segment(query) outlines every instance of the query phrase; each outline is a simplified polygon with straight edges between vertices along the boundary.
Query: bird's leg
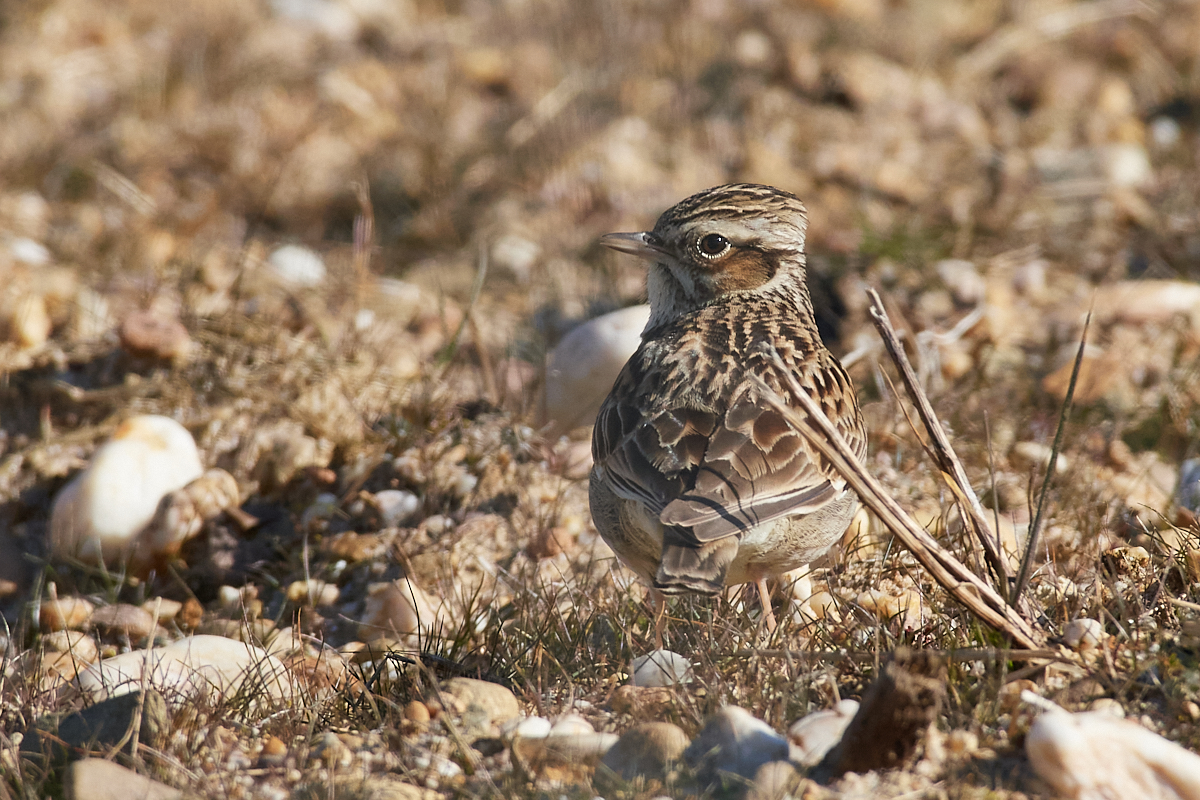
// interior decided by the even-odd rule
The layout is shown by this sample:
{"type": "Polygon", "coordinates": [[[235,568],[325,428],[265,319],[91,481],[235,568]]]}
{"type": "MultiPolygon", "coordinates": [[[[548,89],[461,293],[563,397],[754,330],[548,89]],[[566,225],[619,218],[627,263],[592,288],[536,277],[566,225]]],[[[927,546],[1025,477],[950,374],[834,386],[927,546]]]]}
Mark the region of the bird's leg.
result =
{"type": "Polygon", "coordinates": [[[766,581],[766,576],[757,579],[755,583],[758,591],[768,632],[774,632],[777,626],[776,620],[773,613],[771,600],[766,581]]]}
{"type": "Polygon", "coordinates": [[[655,638],[655,647],[658,651],[663,649],[663,636],[665,625],[666,598],[662,592],[654,588],[650,588],[649,593],[654,620],[655,638]]]}

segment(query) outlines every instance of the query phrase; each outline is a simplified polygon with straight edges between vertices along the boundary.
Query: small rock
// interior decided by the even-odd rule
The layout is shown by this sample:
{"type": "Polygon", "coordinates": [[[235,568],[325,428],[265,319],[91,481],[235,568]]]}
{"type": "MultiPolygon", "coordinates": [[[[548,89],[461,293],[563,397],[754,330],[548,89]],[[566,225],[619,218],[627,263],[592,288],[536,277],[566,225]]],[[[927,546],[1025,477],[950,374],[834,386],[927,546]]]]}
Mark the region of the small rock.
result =
{"type": "Polygon", "coordinates": [[[194,635],[149,651],[135,650],[105,659],[80,672],[78,680],[81,689],[97,701],[129,693],[141,684],[145,669],[149,668],[149,681],[172,702],[195,696],[218,698],[232,692],[245,691],[247,697],[265,696],[273,701],[284,700],[292,696],[291,678],[284,664],[257,646],[218,636],[194,635]]]}
{"type": "Polygon", "coordinates": [[[624,732],[602,759],[602,765],[628,783],[640,778],[646,780],[664,780],[671,765],[681,759],[688,744],[688,737],[678,726],[667,722],[647,722],[636,726],[624,732]]]}
{"type": "Polygon", "coordinates": [[[789,741],[746,710],[736,706],[726,706],[709,719],[697,737],[686,749],[684,757],[696,770],[701,780],[710,786],[720,780],[721,773],[727,773],[751,780],[762,765],[772,761],[787,760],[789,753],[789,741]]]}
{"type": "Polygon", "coordinates": [[[788,730],[788,738],[791,745],[790,758],[793,762],[809,767],[814,766],[820,762],[826,753],[836,745],[858,709],[860,703],[851,699],[842,700],[833,708],[812,713],[794,722],[788,730]]]}
{"type": "Polygon", "coordinates": [[[191,435],[182,425],[167,417],[147,415],[130,418],[118,428],[112,439],[98,448],[87,468],[61,491],[55,501],[50,526],[50,546],[54,558],[78,557],[85,560],[103,560],[114,566],[127,555],[137,537],[154,517],[161,499],[168,493],[184,487],[203,473],[195,443],[191,435]]]}
{"type": "Polygon", "coordinates": [[[548,735],[553,736],[560,736],[595,733],[595,729],[588,721],[578,714],[574,713],[565,713],[555,721],[548,735]]]}
{"type": "Polygon", "coordinates": [[[416,495],[410,492],[398,490],[383,490],[374,495],[375,502],[385,527],[396,527],[403,524],[420,511],[421,507],[421,501],[416,495]]]}
{"type": "Polygon", "coordinates": [[[631,668],[630,684],[639,687],[665,687],[692,682],[692,674],[690,661],[679,654],[666,650],[657,650],[634,659],[631,668]]]}
{"type": "Polygon", "coordinates": [[[511,739],[520,738],[544,738],[549,735],[553,726],[548,719],[538,716],[523,716],[509,720],[500,726],[501,734],[504,738],[511,739]]]}
{"type": "Polygon", "coordinates": [[[318,286],[325,281],[327,273],[326,267],[321,256],[309,249],[298,245],[285,245],[272,252],[268,259],[268,264],[281,282],[296,288],[310,288],[318,286]]]}
{"type": "Polygon", "coordinates": [[[1064,644],[1076,651],[1081,652],[1089,651],[1099,647],[1107,636],[1102,623],[1094,619],[1081,618],[1069,621],[1064,627],[1062,637],[1064,644]]]}
{"type": "Polygon", "coordinates": [[[614,712],[632,716],[636,719],[655,718],[663,716],[675,699],[675,690],[670,687],[646,687],[625,685],[615,689],[610,703],[614,712]]]}
{"type": "Polygon", "coordinates": [[[9,321],[10,338],[23,348],[32,348],[41,346],[48,340],[53,328],[53,323],[46,306],[45,299],[40,295],[30,293],[16,303],[9,321]]]}
{"type": "Polygon", "coordinates": [[[761,766],[755,774],[752,785],[743,800],[783,800],[797,796],[801,780],[800,774],[792,763],[785,761],[772,761],[761,766]]]}
{"type": "Polygon", "coordinates": [[[96,626],[111,631],[120,632],[134,640],[144,639],[154,633],[156,629],[153,615],[141,607],[128,604],[119,603],[97,609],[92,616],[91,623],[96,626]]]}
{"type": "Polygon", "coordinates": [[[88,758],[76,762],[69,767],[64,778],[64,794],[67,800],[127,800],[132,797],[141,800],[177,800],[183,796],[182,791],[141,775],[111,761],[97,758],[88,758]]]}
{"type": "Polygon", "coordinates": [[[85,628],[89,623],[95,609],[92,603],[85,598],[76,596],[70,596],[42,602],[39,614],[39,624],[46,631],[57,631],[66,629],[77,630],[85,628]]]}
{"type": "Polygon", "coordinates": [[[1025,739],[1026,753],[1037,774],[1063,797],[1075,800],[1100,800],[1104,798],[1155,798],[1159,800],[1197,800],[1200,796],[1200,757],[1195,754],[1133,722],[1117,718],[1104,712],[1069,713],[1059,708],[1045,712],[1035,720],[1025,739]]]}
{"type": "Polygon", "coordinates": [[[135,311],[123,319],[118,330],[121,346],[131,355],[136,357],[165,360],[179,364],[186,360],[191,351],[192,343],[187,329],[176,319],[165,318],[151,311],[135,311]]]}
{"type": "MultiPolygon", "coordinates": [[[[1052,450],[1049,446],[1034,442],[1021,442],[1014,444],[1010,452],[1010,457],[1016,465],[1027,469],[1044,470],[1049,463],[1052,450]]],[[[1061,474],[1069,468],[1069,460],[1065,454],[1059,453],[1055,463],[1055,474],[1061,474]]]]}
{"type": "Polygon", "coordinates": [[[1143,185],[1154,179],[1154,172],[1147,152],[1144,146],[1134,143],[1116,143],[1105,146],[1101,154],[1107,179],[1114,185],[1120,187],[1137,187],[1143,185]]]}
{"type": "Polygon", "coordinates": [[[1175,500],[1178,506],[1189,511],[1194,515],[1200,514],[1200,458],[1194,458],[1183,461],[1179,471],[1179,480],[1175,500]]]}
{"type": "Polygon", "coordinates": [[[605,733],[588,733],[536,738],[517,738],[512,745],[512,753],[515,764],[529,778],[571,783],[581,782],[590,776],[599,762],[618,740],[617,735],[605,733]]]}
{"type": "Polygon", "coordinates": [[[423,726],[427,725],[431,719],[430,709],[425,704],[418,700],[413,700],[406,704],[404,711],[405,719],[418,725],[423,726]]]}
{"type": "Polygon", "coordinates": [[[151,614],[161,625],[175,620],[180,614],[183,608],[183,603],[165,598],[157,597],[147,600],[142,604],[142,608],[151,614]]]}
{"type": "Polygon", "coordinates": [[[619,310],[588,321],[571,330],[549,355],[547,363],[545,398],[546,417],[556,430],[564,432],[580,426],[590,425],[623,366],[640,344],[642,332],[649,319],[649,305],[640,305],[619,310]]]}
{"type": "Polygon", "coordinates": [[[286,758],[288,751],[286,744],[280,739],[273,735],[269,735],[264,743],[259,755],[259,761],[262,766],[269,767],[277,767],[282,765],[286,758]]]}
{"type": "Polygon", "coordinates": [[[369,641],[386,634],[435,634],[444,630],[449,623],[444,602],[427,594],[407,577],[390,582],[370,585],[367,589],[367,597],[361,635],[369,641]]]}
{"type": "Polygon", "coordinates": [[[339,595],[338,585],[315,579],[309,579],[294,582],[288,586],[286,594],[289,602],[314,606],[323,606],[332,605],[337,602],[339,595]]]}
{"type": "Polygon", "coordinates": [[[78,630],[59,630],[42,636],[42,641],[48,651],[64,654],[70,654],[73,658],[85,663],[92,663],[99,657],[99,651],[94,639],[90,636],[78,630]]]}
{"type": "Polygon", "coordinates": [[[155,690],[148,690],[143,701],[141,692],[134,692],[103,701],[65,717],[55,723],[53,718],[41,719],[21,743],[22,757],[40,756],[53,762],[65,756],[77,757],[88,752],[106,752],[122,740],[136,722],[140,725],[138,733],[139,742],[151,747],[161,747],[169,731],[169,720],[165,698],[155,690]]]}
{"type": "Polygon", "coordinates": [[[935,269],[957,303],[968,306],[975,306],[984,300],[987,290],[987,284],[973,262],[961,259],[945,259],[935,264],[935,269]]]}
{"type": "Polygon", "coordinates": [[[318,740],[311,752],[312,757],[321,761],[329,770],[345,768],[353,762],[353,753],[341,740],[336,733],[327,730],[318,740]]]}
{"type": "Polygon", "coordinates": [[[564,552],[568,552],[573,544],[572,536],[561,526],[546,527],[537,532],[531,540],[527,551],[531,557],[537,559],[544,559],[553,558],[564,552]]]}
{"type": "Polygon", "coordinates": [[[507,688],[499,684],[481,680],[460,677],[452,679],[445,684],[445,692],[461,701],[468,711],[473,707],[482,710],[488,724],[500,724],[520,716],[520,706],[514,694],[507,688]]]}
{"type": "Polygon", "coordinates": [[[236,480],[225,469],[215,468],[209,470],[180,489],[166,494],[159,503],[154,516],[140,536],[134,559],[143,562],[172,558],[178,553],[183,543],[199,534],[205,523],[229,509],[235,509],[240,503],[240,492],[236,480]]]}

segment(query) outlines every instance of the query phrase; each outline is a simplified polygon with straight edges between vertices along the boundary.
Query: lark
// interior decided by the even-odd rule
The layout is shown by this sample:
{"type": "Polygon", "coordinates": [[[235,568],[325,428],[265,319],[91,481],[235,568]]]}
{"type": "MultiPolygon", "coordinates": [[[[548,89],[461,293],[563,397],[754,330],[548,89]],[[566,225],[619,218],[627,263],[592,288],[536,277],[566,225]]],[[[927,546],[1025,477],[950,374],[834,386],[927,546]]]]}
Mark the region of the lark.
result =
{"type": "Polygon", "coordinates": [[[836,471],[762,398],[756,377],[785,399],[794,397],[770,359],[773,350],[862,459],[866,449],[866,430],[850,378],[819,337],[806,280],[806,209],[793,194],[768,186],[732,183],[693,195],[663,213],[651,232],[607,234],[601,243],[649,262],[647,288],[651,314],[639,348],[626,364],[599,412],[593,432],[590,506],[597,529],[622,562],[653,589],[657,646],[662,648],[663,594],[715,595],[728,586],[754,582],[759,593],[768,630],[776,628],[766,580],[817,560],[844,534],[857,508],[857,498],[836,471]]]}

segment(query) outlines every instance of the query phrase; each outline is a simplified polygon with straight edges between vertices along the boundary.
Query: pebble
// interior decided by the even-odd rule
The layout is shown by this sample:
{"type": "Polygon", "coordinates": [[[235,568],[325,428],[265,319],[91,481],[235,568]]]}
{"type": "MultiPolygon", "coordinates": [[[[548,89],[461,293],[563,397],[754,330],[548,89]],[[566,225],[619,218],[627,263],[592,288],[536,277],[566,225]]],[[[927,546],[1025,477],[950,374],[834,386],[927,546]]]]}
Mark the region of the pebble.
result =
{"type": "Polygon", "coordinates": [[[553,726],[549,720],[540,716],[522,716],[509,720],[500,726],[501,735],[506,739],[525,738],[544,738],[550,734],[553,726]]]}
{"type": "Polygon", "coordinates": [[[480,710],[486,719],[485,724],[501,724],[518,717],[520,713],[520,705],[511,690],[499,684],[476,679],[458,677],[445,682],[444,691],[462,703],[465,711],[480,710]]]}
{"type": "Polygon", "coordinates": [[[1062,637],[1064,643],[1070,648],[1079,652],[1089,651],[1099,647],[1107,636],[1102,623],[1096,619],[1081,618],[1072,620],[1064,625],[1062,637]]]}
{"type": "Polygon", "coordinates": [[[685,760],[696,769],[701,780],[709,785],[719,780],[720,773],[730,773],[751,780],[762,765],[772,761],[787,760],[789,753],[789,742],[764,722],[754,717],[748,710],[735,706],[726,706],[711,717],[684,753],[685,760]]]}
{"type": "Polygon", "coordinates": [[[129,693],[139,686],[146,667],[150,668],[150,682],[173,703],[195,696],[215,699],[244,688],[253,690],[248,696],[264,695],[271,700],[283,700],[292,696],[291,678],[284,664],[257,646],[214,635],[194,635],[149,651],[135,650],[105,659],[80,672],[78,678],[80,689],[97,701],[129,693]]]}
{"type": "Polygon", "coordinates": [[[619,737],[615,734],[594,732],[537,738],[519,738],[514,741],[511,752],[518,767],[528,776],[539,779],[574,783],[587,779],[604,756],[616,743],[619,737]]]}
{"type": "Polygon", "coordinates": [[[68,596],[42,602],[39,612],[39,623],[42,629],[48,631],[57,631],[66,629],[79,630],[87,627],[95,608],[93,604],[85,598],[77,596],[68,596]]]}
{"type": "Polygon", "coordinates": [[[425,592],[408,578],[402,578],[395,581],[368,585],[362,635],[368,641],[390,634],[429,634],[443,630],[448,623],[448,616],[445,611],[445,604],[425,592]]]}
{"type": "Polygon", "coordinates": [[[10,338],[23,348],[34,348],[45,344],[53,330],[53,322],[47,309],[45,300],[40,294],[28,294],[17,302],[13,308],[9,322],[10,338]]]}
{"type": "Polygon", "coordinates": [[[47,634],[42,637],[42,642],[48,651],[61,654],[70,654],[72,658],[85,663],[94,663],[100,654],[94,639],[90,635],[77,630],[59,630],[47,634]]]}
{"type": "Polygon", "coordinates": [[[578,714],[570,712],[561,715],[554,723],[548,735],[553,736],[559,736],[594,733],[595,729],[588,721],[578,714]]]}
{"type": "Polygon", "coordinates": [[[624,781],[633,781],[639,778],[650,780],[664,780],[670,766],[681,759],[688,744],[688,737],[678,726],[668,722],[645,722],[625,731],[600,762],[624,781]]]}
{"type": "Polygon", "coordinates": [[[103,752],[113,747],[124,738],[141,707],[141,725],[139,729],[139,741],[151,747],[161,747],[169,731],[170,722],[165,699],[160,693],[150,690],[142,701],[141,692],[134,692],[97,703],[82,710],[68,715],[56,722],[52,715],[37,721],[34,728],[35,735],[27,735],[21,746],[22,755],[36,754],[54,759],[65,750],[75,757],[87,751],[103,752]]]}
{"type": "MultiPolygon", "coordinates": [[[[1052,451],[1050,446],[1034,442],[1025,441],[1014,444],[1009,454],[1014,464],[1024,469],[1044,470],[1049,462],[1052,451]]],[[[1059,453],[1055,463],[1055,474],[1062,474],[1069,468],[1070,462],[1066,455],[1059,453]]]]}
{"type": "Polygon", "coordinates": [[[179,364],[186,360],[192,349],[192,342],[188,331],[178,319],[166,318],[151,311],[134,311],[124,318],[118,328],[119,339],[123,349],[131,355],[142,358],[158,359],[179,364]]]}
{"type": "Polygon", "coordinates": [[[410,492],[399,490],[383,490],[374,495],[375,502],[382,518],[385,527],[396,527],[405,523],[421,510],[421,501],[416,495],[410,492]]]}
{"type": "Polygon", "coordinates": [[[157,621],[161,624],[172,622],[181,613],[183,606],[181,602],[165,598],[158,597],[149,599],[142,604],[142,608],[157,618],[157,621]]]}
{"type": "Polygon", "coordinates": [[[190,433],[179,423],[167,417],[147,415],[134,417],[122,423],[111,440],[98,448],[87,468],[62,489],[55,501],[50,526],[50,549],[55,558],[77,558],[93,561],[102,559],[113,566],[122,560],[154,517],[161,499],[168,493],[184,487],[203,473],[196,445],[190,433]]]}
{"type": "Polygon", "coordinates": [[[773,761],[762,765],[755,774],[752,785],[746,794],[744,800],[784,800],[796,796],[801,778],[800,774],[792,763],[787,761],[773,761]]]}
{"type": "Polygon", "coordinates": [[[337,602],[339,595],[338,585],[315,579],[294,581],[288,586],[286,594],[289,601],[293,603],[317,606],[325,606],[332,605],[337,602]]]}
{"type": "Polygon", "coordinates": [[[129,636],[133,640],[143,639],[154,633],[156,629],[155,620],[150,612],[141,607],[122,603],[112,605],[99,608],[93,614],[91,620],[92,625],[129,636]]]}
{"type": "Polygon", "coordinates": [[[313,288],[323,283],[327,275],[327,269],[321,256],[309,248],[297,245],[285,245],[274,250],[268,258],[268,264],[278,279],[285,284],[297,288],[313,288]]]}
{"type": "Polygon", "coordinates": [[[63,782],[64,796],[73,800],[127,800],[134,797],[144,800],[178,800],[184,796],[182,791],[139,774],[114,762],[99,758],[87,758],[74,763],[67,769],[63,782]]]}
{"type": "Polygon", "coordinates": [[[790,760],[809,768],[818,764],[827,752],[839,742],[843,733],[859,708],[859,703],[851,698],[840,701],[834,708],[811,713],[795,722],[789,727],[787,736],[790,743],[790,760]]]}
{"type": "Polygon", "coordinates": [[[630,685],[619,686],[614,692],[610,704],[614,712],[625,714],[641,719],[662,717],[675,699],[675,690],[670,687],[645,687],[630,685]]]}
{"type": "Polygon", "coordinates": [[[1063,797],[1084,800],[1104,798],[1155,798],[1159,800],[1197,800],[1200,796],[1200,756],[1130,721],[1117,718],[1105,712],[1069,713],[1060,709],[1051,709],[1034,720],[1025,740],[1026,753],[1035,771],[1063,797]]]}
{"type": "Polygon", "coordinates": [[[136,547],[135,560],[159,559],[172,557],[178,553],[183,543],[199,534],[206,523],[228,509],[233,509],[240,505],[240,490],[234,477],[222,468],[209,469],[182,488],[166,494],[160,502],[154,516],[140,536],[136,547]]]}
{"type": "Polygon", "coordinates": [[[404,710],[405,719],[422,726],[427,725],[431,719],[431,714],[428,706],[418,700],[413,700],[407,703],[404,710]]]}
{"type": "Polygon", "coordinates": [[[612,312],[590,320],[571,330],[548,356],[545,389],[546,420],[552,423],[555,431],[565,432],[574,428],[591,424],[621,369],[640,344],[642,332],[649,319],[649,305],[639,305],[612,312]]]}
{"type": "Polygon", "coordinates": [[[285,743],[280,739],[273,735],[269,735],[263,745],[259,755],[259,761],[262,766],[269,767],[275,767],[282,766],[287,756],[288,749],[285,743]]]}
{"type": "Polygon", "coordinates": [[[935,264],[935,269],[957,303],[968,306],[975,306],[984,300],[987,290],[987,284],[973,262],[962,259],[945,259],[935,264]]]}
{"type": "Polygon", "coordinates": [[[691,662],[681,655],[667,650],[657,650],[634,659],[631,666],[630,684],[639,687],[667,687],[691,682],[693,678],[691,662]]]}
{"type": "Polygon", "coordinates": [[[1194,514],[1200,513],[1200,458],[1193,458],[1184,461],[1180,467],[1178,485],[1175,500],[1180,507],[1186,509],[1194,514]]]}

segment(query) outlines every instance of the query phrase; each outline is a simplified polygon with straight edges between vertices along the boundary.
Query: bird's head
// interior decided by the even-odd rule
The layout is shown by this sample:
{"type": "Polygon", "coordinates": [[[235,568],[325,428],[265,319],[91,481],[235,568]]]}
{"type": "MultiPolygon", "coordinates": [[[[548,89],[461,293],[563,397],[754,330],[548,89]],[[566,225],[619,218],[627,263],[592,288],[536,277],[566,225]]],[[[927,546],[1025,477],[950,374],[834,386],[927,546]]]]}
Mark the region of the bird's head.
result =
{"type": "Polygon", "coordinates": [[[757,290],[783,277],[804,279],[804,248],[807,217],[803,204],[793,194],[771,187],[752,184],[733,184],[716,187],[691,196],[664,212],[650,232],[607,234],[600,239],[605,246],[646,259],[650,264],[647,283],[651,314],[649,329],[730,294],[757,290]]]}

